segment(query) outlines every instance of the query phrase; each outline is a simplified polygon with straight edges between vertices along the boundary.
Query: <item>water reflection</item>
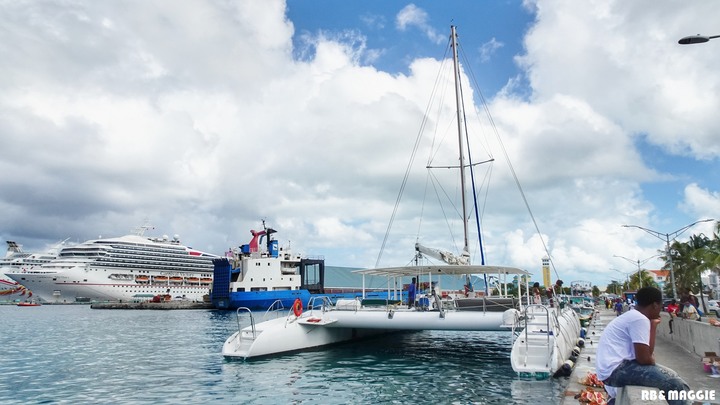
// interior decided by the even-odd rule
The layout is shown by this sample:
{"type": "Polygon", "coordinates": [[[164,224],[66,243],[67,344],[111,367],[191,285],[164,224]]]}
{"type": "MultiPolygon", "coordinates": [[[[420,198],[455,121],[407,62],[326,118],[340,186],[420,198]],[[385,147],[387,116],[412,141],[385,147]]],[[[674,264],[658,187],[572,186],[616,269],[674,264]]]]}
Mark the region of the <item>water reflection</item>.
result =
{"type": "Polygon", "coordinates": [[[0,305],[2,361],[0,365],[0,402],[17,403],[62,402],[73,403],[231,403],[265,404],[270,403],[408,403],[410,398],[419,403],[524,404],[541,397],[547,403],[558,403],[562,393],[562,381],[518,381],[509,363],[511,337],[505,333],[428,331],[400,333],[319,349],[249,361],[226,361],[220,353],[223,342],[237,327],[234,312],[208,311],[139,311],[93,310],[86,306],[46,306],[27,309],[0,305]]]}

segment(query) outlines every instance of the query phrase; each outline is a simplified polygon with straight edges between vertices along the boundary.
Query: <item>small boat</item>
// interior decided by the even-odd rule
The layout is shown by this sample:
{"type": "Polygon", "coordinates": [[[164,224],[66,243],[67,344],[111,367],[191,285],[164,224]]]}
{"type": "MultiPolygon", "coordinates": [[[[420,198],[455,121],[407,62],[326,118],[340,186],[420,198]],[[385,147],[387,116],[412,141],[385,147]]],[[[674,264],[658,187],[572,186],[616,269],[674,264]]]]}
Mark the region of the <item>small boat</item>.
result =
{"type": "Polygon", "coordinates": [[[207,285],[212,284],[213,279],[211,278],[201,278],[200,280],[200,284],[207,285]]]}
{"type": "Polygon", "coordinates": [[[153,278],[153,282],[158,283],[167,283],[169,279],[169,277],[165,276],[154,276],[153,278]]]}
{"type": "Polygon", "coordinates": [[[173,284],[182,284],[184,280],[184,278],[183,277],[173,276],[174,277],[170,277],[169,281],[173,284]]]}
{"type": "Polygon", "coordinates": [[[196,284],[200,283],[200,279],[197,277],[189,277],[185,279],[188,284],[196,284]]]}
{"type": "Polygon", "coordinates": [[[16,305],[19,307],[28,307],[41,306],[41,304],[37,302],[33,301],[23,301],[25,302],[20,302],[16,305]]]}
{"type": "Polygon", "coordinates": [[[136,282],[141,283],[146,283],[149,281],[149,277],[145,275],[137,275],[135,278],[136,282]]]}

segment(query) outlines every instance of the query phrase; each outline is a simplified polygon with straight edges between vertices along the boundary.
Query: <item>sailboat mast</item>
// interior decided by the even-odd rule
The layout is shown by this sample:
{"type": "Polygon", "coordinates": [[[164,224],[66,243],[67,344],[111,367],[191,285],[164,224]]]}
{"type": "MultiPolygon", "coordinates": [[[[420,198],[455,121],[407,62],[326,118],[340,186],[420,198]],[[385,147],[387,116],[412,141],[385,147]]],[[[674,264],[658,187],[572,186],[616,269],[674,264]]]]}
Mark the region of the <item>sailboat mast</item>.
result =
{"type": "Polygon", "coordinates": [[[458,57],[457,40],[456,27],[451,24],[451,45],[453,53],[454,79],[455,83],[456,103],[459,146],[459,161],[461,188],[462,209],[464,238],[464,253],[469,252],[469,243],[468,220],[466,203],[465,176],[465,167],[463,133],[463,120],[460,81],[460,73],[458,57]]]}

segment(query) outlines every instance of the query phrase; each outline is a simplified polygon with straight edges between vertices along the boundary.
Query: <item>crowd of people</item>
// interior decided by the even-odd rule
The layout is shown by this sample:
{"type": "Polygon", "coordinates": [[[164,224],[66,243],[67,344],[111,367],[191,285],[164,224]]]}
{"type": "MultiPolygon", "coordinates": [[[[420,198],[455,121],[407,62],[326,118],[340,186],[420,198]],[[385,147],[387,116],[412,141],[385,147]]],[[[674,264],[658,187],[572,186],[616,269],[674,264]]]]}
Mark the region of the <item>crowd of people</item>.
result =
{"type": "MultiPolygon", "coordinates": [[[[682,295],[679,305],[675,299],[672,300],[668,303],[666,308],[667,312],[671,314],[671,322],[670,329],[672,334],[672,317],[680,317],[685,319],[698,320],[702,320],[703,313],[700,307],[697,297],[691,293],[686,293],[682,295]]],[[[628,298],[624,300],[621,298],[616,298],[612,300],[608,297],[605,301],[606,309],[612,309],[619,316],[628,310],[633,308],[637,303],[636,299],[628,298]]]]}

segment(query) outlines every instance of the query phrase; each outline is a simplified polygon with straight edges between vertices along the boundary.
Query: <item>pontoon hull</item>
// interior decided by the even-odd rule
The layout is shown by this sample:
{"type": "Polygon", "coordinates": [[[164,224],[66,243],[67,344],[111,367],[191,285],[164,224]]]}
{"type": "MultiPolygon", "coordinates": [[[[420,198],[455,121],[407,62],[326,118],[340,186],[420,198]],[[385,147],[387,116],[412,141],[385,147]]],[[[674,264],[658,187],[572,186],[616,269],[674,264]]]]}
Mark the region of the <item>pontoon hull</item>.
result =
{"type": "Polygon", "coordinates": [[[223,346],[222,354],[227,358],[252,358],[313,348],[372,336],[388,332],[383,330],[346,328],[329,328],[323,325],[299,323],[297,319],[278,318],[258,324],[255,331],[255,339],[252,338],[253,334],[251,326],[233,334],[227,339],[223,346]]]}
{"type": "Polygon", "coordinates": [[[456,311],[447,311],[443,315],[438,311],[423,311],[407,310],[389,311],[381,310],[373,311],[364,310],[360,311],[331,311],[329,316],[336,321],[326,327],[331,328],[350,328],[396,330],[444,330],[467,331],[508,331],[511,326],[505,323],[507,319],[514,319],[515,310],[509,310],[510,317],[504,312],[456,311]]]}
{"type": "Polygon", "coordinates": [[[524,310],[526,324],[524,330],[516,339],[511,350],[511,363],[514,371],[521,373],[543,373],[553,375],[559,370],[570,356],[580,336],[581,328],[579,318],[576,312],[569,308],[559,309],[532,305],[524,310]]]}
{"type": "Polygon", "coordinates": [[[249,326],[235,333],[227,339],[223,347],[223,356],[230,358],[249,358],[294,351],[338,343],[395,331],[424,330],[489,331],[510,331],[517,318],[517,311],[513,309],[501,312],[461,311],[422,311],[410,309],[379,309],[345,310],[334,309],[327,311],[317,310],[305,312],[296,318],[292,313],[285,317],[262,322],[256,325],[254,330],[249,326]]]}

